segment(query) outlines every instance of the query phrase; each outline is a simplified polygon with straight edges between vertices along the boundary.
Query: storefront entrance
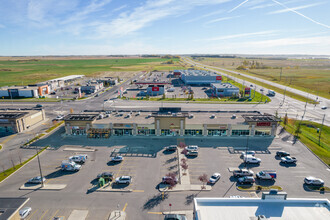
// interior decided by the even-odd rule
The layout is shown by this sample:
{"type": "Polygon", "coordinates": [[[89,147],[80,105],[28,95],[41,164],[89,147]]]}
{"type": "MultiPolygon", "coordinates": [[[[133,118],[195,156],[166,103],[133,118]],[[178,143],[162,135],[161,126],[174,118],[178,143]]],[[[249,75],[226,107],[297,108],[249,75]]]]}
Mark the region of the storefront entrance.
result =
{"type": "Polygon", "coordinates": [[[132,129],[114,129],[114,135],[117,136],[131,136],[132,134],[132,129]]]}
{"type": "Polygon", "coordinates": [[[178,136],[179,134],[179,129],[162,129],[161,132],[161,136],[178,136]]]}
{"type": "Polygon", "coordinates": [[[227,134],[227,130],[223,129],[208,129],[208,135],[211,136],[226,136],[227,134]]]}

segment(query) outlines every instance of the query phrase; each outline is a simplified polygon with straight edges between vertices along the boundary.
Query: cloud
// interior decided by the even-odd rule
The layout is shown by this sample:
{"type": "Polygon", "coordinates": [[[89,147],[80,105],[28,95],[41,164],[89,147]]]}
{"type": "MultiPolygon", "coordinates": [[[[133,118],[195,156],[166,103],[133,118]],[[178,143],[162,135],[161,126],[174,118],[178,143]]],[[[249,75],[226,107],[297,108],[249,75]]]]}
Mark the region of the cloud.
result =
{"type": "Polygon", "coordinates": [[[203,16],[196,17],[192,19],[185,21],[183,22],[186,23],[190,23],[204,18],[209,17],[214,15],[223,13],[225,11],[222,9],[220,10],[218,10],[207,14],[201,15],[203,16]]]}
{"type": "Polygon", "coordinates": [[[211,20],[205,23],[206,24],[214,23],[217,22],[221,21],[228,20],[235,18],[242,17],[240,16],[234,16],[230,17],[224,17],[211,20]]]}
{"type": "Polygon", "coordinates": [[[290,8],[283,4],[275,0],[271,0],[274,2],[280,5],[286,9],[287,9],[292,12],[312,22],[316,24],[327,28],[330,29],[330,26],[314,20],[314,19],[311,18],[291,8],[290,8]]]}
{"type": "Polygon", "coordinates": [[[121,10],[127,7],[126,3],[125,5],[123,5],[114,9],[113,12],[116,12],[121,10]]]}
{"type": "Polygon", "coordinates": [[[222,40],[238,38],[252,36],[272,36],[279,31],[274,30],[270,30],[268,31],[263,31],[250,33],[246,33],[231,35],[224,36],[212,38],[204,39],[202,40],[209,41],[213,41],[222,40]]]}
{"type": "Polygon", "coordinates": [[[324,3],[313,3],[315,4],[311,4],[300,6],[289,8],[288,7],[284,9],[278,10],[271,12],[267,13],[270,14],[277,14],[289,12],[298,10],[312,7],[317,6],[322,4],[324,3]]]}
{"type": "Polygon", "coordinates": [[[244,4],[248,2],[250,0],[245,0],[245,1],[241,3],[232,9],[227,12],[230,13],[240,7],[244,4]]]}

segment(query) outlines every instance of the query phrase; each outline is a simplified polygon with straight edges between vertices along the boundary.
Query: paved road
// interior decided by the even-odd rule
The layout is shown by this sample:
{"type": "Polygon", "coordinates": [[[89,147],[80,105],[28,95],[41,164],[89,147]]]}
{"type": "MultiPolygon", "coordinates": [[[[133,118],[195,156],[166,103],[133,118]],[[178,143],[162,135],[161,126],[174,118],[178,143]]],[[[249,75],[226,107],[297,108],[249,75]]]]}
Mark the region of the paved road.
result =
{"type": "MultiPolygon", "coordinates": [[[[329,126],[330,124],[330,109],[322,110],[320,106],[326,106],[330,107],[330,100],[322,97],[319,97],[320,104],[316,105],[308,104],[286,96],[277,93],[275,97],[273,97],[271,105],[277,109],[278,109],[279,115],[284,116],[287,112],[289,117],[294,118],[300,119],[303,115],[306,104],[306,113],[303,120],[310,120],[316,122],[321,123],[324,115],[325,115],[325,124],[329,126]]],[[[256,80],[284,89],[286,88],[285,86],[262,79],[248,75],[225,69],[217,67],[205,65],[191,60],[187,58],[183,58],[184,61],[190,64],[196,65],[199,67],[207,67],[203,69],[214,71],[215,69],[227,71],[245,76],[252,79],[256,80]]],[[[307,93],[299,90],[287,87],[287,92],[288,91],[293,92],[309,98],[316,99],[316,96],[307,93]]],[[[256,85],[253,83],[237,78],[234,80],[242,84],[248,85],[252,84],[260,90],[262,87],[266,92],[267,88],[256,85]]],[[[215,71],[216,72],[223,75],[228,76],[232,78],[234,76],[231,76],[219,71],[215,71]]]]}

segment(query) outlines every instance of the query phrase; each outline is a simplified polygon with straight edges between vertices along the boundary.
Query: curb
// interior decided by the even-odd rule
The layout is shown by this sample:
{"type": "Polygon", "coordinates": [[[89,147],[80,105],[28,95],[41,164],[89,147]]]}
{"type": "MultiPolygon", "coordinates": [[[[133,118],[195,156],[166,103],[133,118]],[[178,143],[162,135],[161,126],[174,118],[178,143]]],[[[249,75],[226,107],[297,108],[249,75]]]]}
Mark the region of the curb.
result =
{"type": "MultiPolygon", "coordinates": [[[[273,189],[256,190],[258,189],[249,189],[243,190],[245,189],[239,189],[237,185],[236,188],[238,191],[245,192],[255,192],[259,191],[263,192],[264,191],[269,191],[273,189]]],[[[281,186],[282,189],[275,189],[278,191],[283,191],[283,189],[281,186]]]]}
{"type": "MultiPolygon", "coordinates": [[[[34,158],[25,164],[15,171],[8,176],[0,182],[0,184],[10,177],[11,176],[17,172],[28,164],[32,161],[38,157],[36,155],[34,158]]],[[[40,153],[39,152],[39,156],[44,152],[46,151],[48,147],[45,149],[45,150],[40,153]]]]}

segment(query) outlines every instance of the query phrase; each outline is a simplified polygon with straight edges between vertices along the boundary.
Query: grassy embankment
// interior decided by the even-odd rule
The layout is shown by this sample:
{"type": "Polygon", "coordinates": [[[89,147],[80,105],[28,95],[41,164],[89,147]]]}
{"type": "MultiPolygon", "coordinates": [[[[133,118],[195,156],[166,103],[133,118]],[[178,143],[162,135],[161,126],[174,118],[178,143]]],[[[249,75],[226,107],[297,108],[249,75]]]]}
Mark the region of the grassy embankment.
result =
{"type": "Polygon", "coordinates": [[[142,71],[162,70],[161,71],[185,68],[178,58],[169,59],[165,58],[114,58],[112,59],[79,59],[57,60],[35,59],[20,60],[0,61],[0,78],[2,79],[0,82],[0,86],[21,85],[27,85],[69,75],[78,75],[82,74],[86,76],[99,76],[105,73],[105,72],[111,74],[111,72],[115,73],[119,71],[131,72],[142,71]],[[167,64],[171,59],[174,64],[167,64]]]}
{"type": "MultiPolygon", "coordinates": [[[[330,98],[330,60],[317,60],[289,59],[285,60],[275,59],[254,59],[232,58],[198,58],[197,62],[201,62],[201,63],[231,70],[271,81],[280,84],[288,86],[310,93],[328,98],[330,98]],[[242,65],[245,62],[245,63],[259,62],[264,68],[243,70],[237,70],[238,66],[242,65]],[[281,72],[281,67],[282,69],[282,75],[281,72]]],[[[238,77],[268,88],[283,94],[284,90],[264,84],[249,78],[243,77],[240,75],[228,72],[228,74],[238,77]]],[[[286,95],[302,101],[306,101],[305,97],[297,95],[287,92],[286,95]]]]}
{"type": "MultiPolygon", "coordinates": [[[[300,131],[298,139],[303,143],[312,151],[322,160],[327,164],[330,166],[330,127],[328,126],[323,125],[322,131],[321,134],[320,145],[319,142],[319,133],[317,132],[317,128],[321,128],[321,124],[320,124],[313,122],[306,121],[302,121],[301,124],[300,131]]],[[[299,125],[300,121],[296,121],[292,119],[289,119],[287,125],[284,125],[284,122],[281,122],[281,126],[285,127],[285,130],[294,135],[296,130],[299,125]]]]}
{"type": "MultiPolygon", "coordinates": [[[[4,171],[0,173],[0,182],[7,178],[9,176],[24,165],[33,159],[38,155],[36,154],[27,160],[19,164],[15,165],[15,166],[4,171]]],[[[48,146],[44,147],[41,151],[40,149],[39,154],[43,152],[48,146]]]]}

